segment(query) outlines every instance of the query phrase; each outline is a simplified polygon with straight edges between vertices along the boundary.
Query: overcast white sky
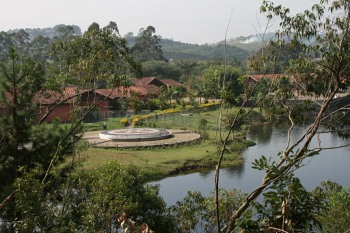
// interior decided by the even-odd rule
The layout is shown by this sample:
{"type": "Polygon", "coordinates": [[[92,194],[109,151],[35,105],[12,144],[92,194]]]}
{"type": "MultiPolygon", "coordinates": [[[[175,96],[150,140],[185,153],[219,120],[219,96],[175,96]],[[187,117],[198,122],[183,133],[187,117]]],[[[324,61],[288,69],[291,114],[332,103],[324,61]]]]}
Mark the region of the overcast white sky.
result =
{"type": "MultiPolygon", "coordinates": [[[[117,23],[121,36],[131,31],[136,35],[141,27],[146,28],[149,24],[155,27],[157,35],[177,41],[202,44],[207,43],[214,43],[224,39],[227,26],[230,21],[230,25],[228,29],[228,38],[233,38],[239,36],[247,36],[252,34],[256,34],[259,29],[259,21],[262,26],[265,24],[262,16],[259,16],[259,10],[262,0],[58,0],[0,0],[0,31],[7,31],[8,29],[25,28],[38,28],[51,27],[58,24],[79,25],[84,32],[93,21],[97,23],[101,26],[106,26],[111,20],[117,23]],[[231,11],[233,12],[231,22],[230,20],[231,11]]],[[[288,7],[294,12],[299,12],[304,9],[309,8],[320,0],[271,0],[274,2],[288,7]]]]}

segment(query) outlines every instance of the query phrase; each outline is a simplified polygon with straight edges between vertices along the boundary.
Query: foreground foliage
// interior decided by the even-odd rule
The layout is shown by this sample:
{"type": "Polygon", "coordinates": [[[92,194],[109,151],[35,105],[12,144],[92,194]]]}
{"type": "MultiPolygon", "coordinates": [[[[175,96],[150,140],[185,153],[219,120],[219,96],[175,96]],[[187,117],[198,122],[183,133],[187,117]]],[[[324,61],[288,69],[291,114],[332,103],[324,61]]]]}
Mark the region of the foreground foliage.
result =
{"type": "MultiPolygon", "coordinates": [[[[311,144],[313,138],[318,139],[320,134],[327,132],[339,133],[344,137],[349,137],[349,104],[345,102],[338,103],[333,100],[340,91],[349,89],[350,57],[350,2],[346,0],[333,1],[321,0],[319,4],[315,4],[312,8],[296,15],[291,15],[289,9],[279,5],[275,6],[273,2],[264,1],[260,9],[266,16],[268,20],[276,19],[280,21],[280,29],[277,33],[277,44],[282,49],[288,43],[298,46],[299,54],[297,59],[291,60],[284,79],[271,79],[263,88],[259,88],[260,82],[255,83],[246,95],[246,100],[254,100],[256,104],[263,103],[266,99],[278,115],[283,114],[290,122],[290,132],[299,119],[302,112],[309,110],[302,105],[298,105],[289,100],[295,96],[300,95],[310,98],[309,103],[315,98],[322,97],[322,101],[313,103],[313,114],[309,114],[307,123],[309,126],[303,135],[293,143],[289,133],[285,149],[279,153],[277,161],[265,156],[255,161],[253,166],[265,173],[260,184],[246,196],[245,200],[237,210],[233,212],[225,227],[221,228],[221,220],[219,206],[219,198],[217,194],[217,224],[218,232],[232,233],[239,225],[239,220],[248,210],[260,195],[264,194],[266,190],[273,189],[278,191],[272,195],[265,195],[265,203],[267,202],[271,214],[260,228],[284,232],[289,231],[307,231],[309,226],[312,226],[315,216],[314,209],[308,210],[308,204],[313,206],[311,196],[295,183],[296,179],[289,181],[292,188],[296,188],[304,199],[300,201],[296,201],[281,189],[286,177],[292,177],[295,170],[304,165],[305,158],[317,156],[324,148],[319,139],[316,147],[311,144]],[[294,208],[297,212],[296,216],[288,215],[285,210],[294,208]],[[282,219],[276,218],[276,214],[282,214],[282,219]],[[299,206],[298,202],[304,204],[299,206]],[[272,210],[280,209],[276,212],[272,210]],[[299,215],[304,217],[299,219],[299,215]]],[[[230,127],[230,132],[234,131],[241,119],[245,117],[243,107],[248,101],[242,104],[242,110],[236,116],[230,127]]],[[[218,162],[218,168],[224,155],[228,136],[222,142],[218,162]]],[[[269,71],[266,62],[263,57],[260,66],[264,75],[269,71]]],[[[219,169],[216,169],[216,191],[218,189],[219,169]]],[[[274,60],[278,58],[276,53],[274,60]]]]}
{"type": "MultiPolygon", "coordinates": [[[[55,215],[59,212],[51,210],[65,204],[51,200],[51,196],[55,196],[57,191],[53,185],[61,182],[60,177],[54,177],[54,168],[69,156],[75,161],[75,156],[79,148],[79,136],[83,129],[82,122],[85,116],[99,104],[101,100],[91,101],[87,107],[79,105],[85,88],[95,89],[101,87],[114,87],[124,84],[127,75],[134,69],[137,73],[138,65],[129,53],[124,40],[120,37],[115,23],[111,22],[108,26],[101,28],[96,24],[91,25],[86,33],[79,38],[69,33],[61,38],[57,38],[52,45],[53,55],[43,60],[34,60],[23,55],[33,55],[23,50],[30,47],[26,39],[21,40],[20,47],[10,47],[7,59],[2,59],[0,78],[0,106],[1,110],[0,123],[0,200],[0,217],[9,223],[10,229],[27,229],[32,231],[37,227],[41,227],[45,218],[40,218],[40,208],[44,213],[47,205],[51,207],[48,211],[55,215]],[[49,126],[45,121],[58,106],[67,102],[75,108],[70,117],[70,124],[63,126],[56,122],[49,126]],[[75,85],[73,97],[67,97],[64,92],[68,85],[75,85]],[[32,211],[36,212],[38,221],[26,221],[27,217],[32,211]],[[48,99],[53,98],[53,103],[47,104],[47,108],[40,108],[46,104],[41,102],[43,97],[48,99]],[[21,201],[21,194],[29,198],[21,201]],[[27,185],[32,188],[21,191],[27,185]]],[[[52,224],[50,219],[46,222],[49,229],[52,224]]],[[[62,177],[66,177],[66,170],[62,170],[62,177]]],[[[29,216],[34,219],[35,214],[29,216]]]]}
{"type": "Polygon", "coordinates": [[[350,215],[350,190],[337,184],[329,181],[324,181],[320,188],[316,190],[322,197],[322,204],[324,207],[318,212],[316,217],[317,221],[321,223],[319,227],[320,230],[325,233],[338,232],[348,232],[350,228],[350,221],[349,223],[350,215]]]}
{"type": "Polygon", "coordinates": [[[36,179],[35,175],[31,174],[27,174],[16,181],[15,186],[17,191],[16,200],[16,218],[9,222],[7,226],[9,230],[20,232],[31,232],[35,231],[48,232],[114,232],[119,226],[117,219],[117,215],[123,213],[127,213],[128,217],[134,221],[137,227],[141,227],[142,223],[147,223],[149,227],[157,232],[176,232],[173,228],[172,218],[166,213],[166,203],[158,196],[158,187],[146,185],[144,177],[137,168],[133,166],[123,167],[114,162],[110,162],[104,166],[92,171],[84,171],[64,177],[54,177],[48,182],[44,184],[36,179]]]}

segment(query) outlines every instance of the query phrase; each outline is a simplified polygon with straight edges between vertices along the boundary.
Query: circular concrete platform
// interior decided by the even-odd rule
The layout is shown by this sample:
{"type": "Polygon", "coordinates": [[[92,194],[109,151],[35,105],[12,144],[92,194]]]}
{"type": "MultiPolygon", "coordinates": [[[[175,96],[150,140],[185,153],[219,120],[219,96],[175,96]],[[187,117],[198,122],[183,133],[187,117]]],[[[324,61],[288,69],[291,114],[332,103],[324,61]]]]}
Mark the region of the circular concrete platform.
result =
{"type": "Polygon", "coordinates": [[[101,139],[104,139],[121,142],[124,141],[146,141],[159,140],[167,138],[172,136],[172,133],[165,129],[161,128],[128,128],[124,129],[121,129],[105,131],[101,131],[99,135],[101,139]]]}
{"type": "Polygon", "coordinates": [[[110,139],[104,139],[100,138],[100,133],[105,131],[95,131],[85,132],[82,137],[82,139],[86,140],[90,146],[104,148],[140,148],[161,147],[174,146],[185,145],[189,145],[199,143],[201,139],[200,135],[189,130],[168,130],[171,134],[171,136],[167,138],[141,141],[117,141],[110,139]]]}

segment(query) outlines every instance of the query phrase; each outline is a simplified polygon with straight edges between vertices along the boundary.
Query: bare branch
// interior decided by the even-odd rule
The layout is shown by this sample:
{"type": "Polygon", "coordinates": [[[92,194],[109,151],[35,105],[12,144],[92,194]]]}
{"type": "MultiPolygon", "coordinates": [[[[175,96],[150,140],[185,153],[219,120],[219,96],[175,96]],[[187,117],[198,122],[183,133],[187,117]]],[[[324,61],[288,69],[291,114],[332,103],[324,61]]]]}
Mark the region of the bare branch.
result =
{"type": "Polygon", "coordinates": [[[296,163],[307,157],[305,150],[301,149],[298,153],[294,155],[294,160],[290,160],[289,162],[285,164],[287,157],[294,147],[295,147],[304,141],[301,148],[308,148],[314,136],[316,135],[318,127],[321,125],[322,117],[334,96],[336,92],[333,92],[330,96],[324,103],[313,123],[309,127],[306,133],[302,137],[299,141],[286,150],[285,155],[277,164],[276,167],[280,169],[281,174],[276,174],[271,171],[267,171],[262,182],[260,186],[250,193],[243,204],[241,206],[231,217],[226,230],[226,233],[230,233],[236,226],[236,222],[237,220],[249,206],[265,189],[272,182],[288,172],[289,172],[296,163]],[[281,165],[286,164],[283,166],[281,165]]]}
{"type": "Polygon", "coordinates": [[[15,195],[16,191],[15,191],[12,193],[7,197],[6,197],[0,205],[0,211],[4,209],[13,198],[15,195]]]}

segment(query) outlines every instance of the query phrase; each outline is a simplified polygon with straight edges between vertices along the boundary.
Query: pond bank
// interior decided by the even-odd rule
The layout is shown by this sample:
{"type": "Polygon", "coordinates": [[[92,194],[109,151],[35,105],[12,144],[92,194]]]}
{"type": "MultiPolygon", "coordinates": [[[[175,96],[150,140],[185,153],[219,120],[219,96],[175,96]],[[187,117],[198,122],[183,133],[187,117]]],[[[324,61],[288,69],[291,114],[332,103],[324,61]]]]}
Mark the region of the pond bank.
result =
{"type": "MultiPolygon", "coordinates": [[[[203,140],[198,144],[185,145],[177,147],[153,148],[137,148],[125,149],[105,148],[90,148],[82,154],[84,159],[82,169],[88,170],[93,169],[106,163],[109,161],[117,161],[122,165],[127,165],[132,164],[140,168],[150,180],[159,179],[180,174],[185,174],[202,170],[209,170],[215,167],[217,163],[217,147],[212,140],[203,140]]],[[[240,138],[230,149],[230,153],[226,155],[222,165],[223,167],[232,166],[237,166],[243,164],[244,160],[241,152],[250,145],[250,142],[240,138]]]]}
{"type": "MultiPolygon", "coordinates": [[[[191,143],[175,146],[153,148],[145,146],[141,146],[127,149],[117,147],[91,147],[84,153],[86,158],[82,165],[83,169],[92,169],[109,161],[117,161],[122,165],[134,164],[139,167],[144,172],[146,176],[153,180],[175,175],[199,171],[200,170],[210,170],[216,166],[218,157],[218,146],[217,142],[218,138],[217,125],[218,109],[211,111],[199,112],[186,116],[180,116],[177,114],[168,115],[153,121],[149,119],[144,126],[154,125],[158,128],[164,128],[170,130],[189,130],[195,133],[198,129],[199,122],[203,119],[207,120],[206,131],[208,135],[208,140],[201,140],[199,144],[191,143]]],[[[222,167],[233,166],[237,166],[245,163],[241,152],[253,144],[245,139],[245,128],[242,132],[238,132],[235,136],[235,141],[228,146],[228,150],[225,153],[225,158],[222,163],[222,167]]],[[[253,117],[249,121],[250,124],[257,121],[260,122],[265,120],[260,111],[254,111],[253,117]]],[[[229,111],[233,113],[237,110],[233,109],[229,111]]],[[[112,129],[115,127],[109,125],[112,129]]]]}
{"type": "MultiPolygon", "coordinates": [[[[286,141],[289,129],[288,125],[278,124],[263,124],[265,125],[252,126],[247,134],[247,138],[257,143],[256,146],[249,147],[241,153],[244,157],[245,161],[241,166],[222,168],[220,174],[220,187],[226,189],[239,189],[245,192],[250,192],[256,189],[265,175],[264,171],[259,170],[252,168],[252,163],[263,155],[273,160],[278,159],[278,153],[286,147],[286,141]]],[[[349,171],[350,163],[350,147],[340,147],[348,144],[349,140],[343,138],[336,134],[326,133],[319,136],[320,141],[314,140],[310,146],[318,146],[319,141],[323,147],[330,148],[331,146],[339,148],[332,150],[324,150],[318,155],[306,159],[301,167],[295,171],[295,176],[300,179],[303,186],[309,191],[320,185],[322,181],[329,180],[337,183],[350,189],[349,171]]],[[[214,191],[214,180],[215,170],[200,171],[189,174],[169,177],[150,183],[160,185],[160,189],[159,193],[170,206],[183,199],[189,190],[194,191],[200,191],[203,196],[207,196],[214,191]]],[[[307,126],[296,126],[291,133],[291,143],[297,141],[303,133],[307,130],[307,126]]]]}

